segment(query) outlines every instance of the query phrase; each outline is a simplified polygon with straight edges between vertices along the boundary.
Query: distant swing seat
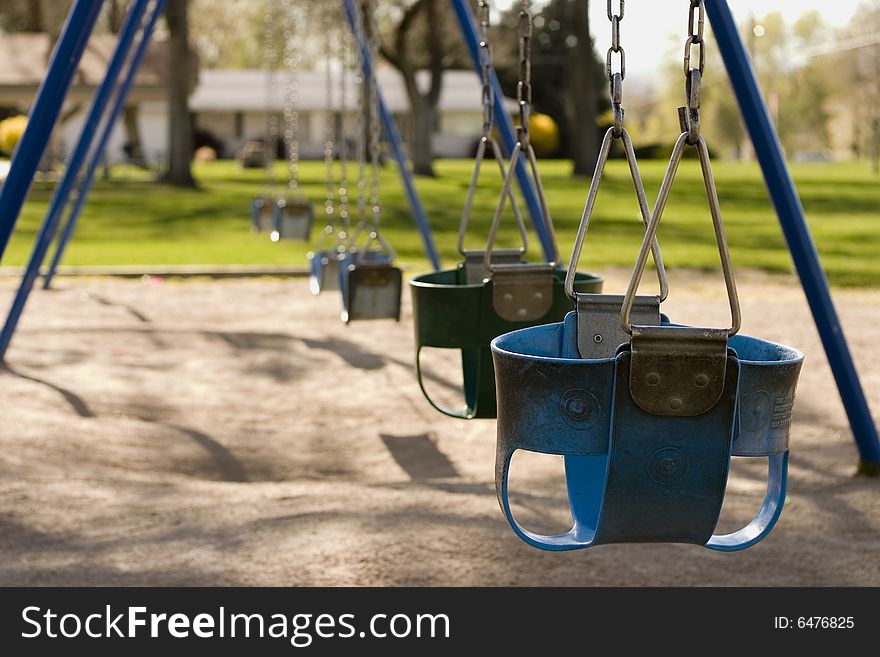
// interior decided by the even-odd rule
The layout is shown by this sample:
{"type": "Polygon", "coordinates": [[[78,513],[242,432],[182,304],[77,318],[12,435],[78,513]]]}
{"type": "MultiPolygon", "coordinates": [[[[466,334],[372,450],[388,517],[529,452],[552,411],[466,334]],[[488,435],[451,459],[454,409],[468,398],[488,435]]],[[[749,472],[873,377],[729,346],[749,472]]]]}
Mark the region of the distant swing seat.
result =
{"type": "Polygon", "coordinates": [[[339,288],[342,294],[343,309],[341,315],[342,320],[346,323],[359,320],[400,319],[402,284],[402,270],[394,265],[392,256],[384,251],[367,249],[360,251],[347,253],[339,261],[339,288]]]}
{"type": "Polygon", "coordinates": [[[258,197],[252,202],[251,215],[251,225],[253,232],[262,233],[272,233],[275,229],[275,199],[268,197],[258,197]]]}
{"type": "MultiPolygon", "coordinates": [[[[491,276],[484,266],[484,251],[467,251],[463,262],[457,268],[418,276],[410,281],[416,337],[416,368],[418,380],[425,397],[434,408],[449,416],[467,419],[496,417],[495,376],[489,344],[493,338],[514,330],[561,320],[573,307],[572,301],[566,297],[563,287],[565,271],[548,264],[523,264],[521,249],[495,249],[492,254],[494,272],[491,276]],[[431,398],[424,385],[421,363],[421,352],[424,347],[460,349],[463,375],[464,407],[457,409],[443,408],[431,398]]],[[[577,273],[575,289],[580,292],[600,292],[603,278],[593,274],[577,273]]]]}
{"type": "Polygon", "coordinates": [[[275,211],[273,241],[278,239],[291,240],[309,241],[311,233],[313,218],[313,212],[312,205],[306,197],[280,197],[275,204],[275,211]]]}
{"type": "Polygon", "coordinates": [[[334,291],[340,289],[340,263],[344,255],[335,249],[326,249],[315,252],[310,252],[308,256],[310,269],[310,290],[312,294],[317,295],[324,291],[334,291]]]}
{"type": "Polygon", "coordinates": [[[762,540],[776,524],[785,499],[791,411],[803,354],[794,349],[757,338],[739,335],[718,337],[725,331],[674,326],[659,314],[659,300],[655,306],[638,296],[633,309],[645,326],[633,326],[633,338],[607,357],[587,358],[580,356],[594,335],[591,325],[604,326],[601,313],[579,319],[574,311],[563,322],[519,330],[496,338],[492,343],[498,395],[498,438],[496,458],[496,492],[502,509],[513,531],[529,545],[555,551],[579,549],[601,544],[627,542],[672,542],[697,544],[718,551],[742,550],[762,540]],[[572,529],[560,535],[540,535],[525,528],[513,517],[509,501],[509,471],[512,455],[519,450],[564,456],[572,529]],[[760,510],[746,527],[729,534],[714,534],[724,496],[731,456],[768,458],[768,486],[760,510]]]}

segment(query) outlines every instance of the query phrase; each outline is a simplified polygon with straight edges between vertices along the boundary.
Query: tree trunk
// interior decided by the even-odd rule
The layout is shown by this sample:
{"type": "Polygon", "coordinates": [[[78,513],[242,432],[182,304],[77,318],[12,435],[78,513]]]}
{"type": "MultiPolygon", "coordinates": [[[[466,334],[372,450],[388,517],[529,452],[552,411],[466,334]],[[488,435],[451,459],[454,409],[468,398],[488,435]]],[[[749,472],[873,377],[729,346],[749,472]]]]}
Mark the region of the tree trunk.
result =
{"type": "Polygon", "coordinates": [[[29,10],[28,25],[28,31],[33,32],[41,32],[46,31],[43,22],[42,0],[31,0],[28,5],[29,10]]]}
{"type": "Polygon", "coordinates": [[[437,0],[418,0],[407,8],[397,29],[393,51],[380,43],[381,54],[398,70],[403,78],[411,111],[411,130],[409,143],[410,157],[413,162],[413,170],[416,174],[434,177],[433,160],[433,132],[442,85],[444,68],[443,62],[444,52],[441,29],[440,10],[437,0]],[[421,93],[416,82],[416,70],[409,56],[408,36],[418,14],[423,11],[426,13],[426,20],[428,28],[428,42],[430,78],[430,87],[426,93],[421,93]]]}
{"type": "Polygon", "coordinates": [[[178,186],[194,187],[196,183],[192,175],[191,169],[194,147],[194,135],[192,119],[188,105],[188,100],[193,63],[189,43],[187,0],[169,0],[165,11],[169,32],[169,125],[168,168],[164,177],[165,181],[178,186]]]}
{"type": "Polygon", "coordinates": [[[595,120],[598,106],[593,64],[592,41],[590,36],[589,19],[589,3],[581,0],[569,0],[569,14],[572,33],[577,39],[576,45],[570,49],[570,73],[568,77],[570,101],[569,108],[569,132],[571,136],[570,152],[575,175],[589,176],[593,173],[598,155],[599,144],[595,120]]]}
{"type": "Polygon", "coordinates": [[[410,101],[413,108],[412,115],[412,123],[410,156],[412,160],[414,173],[418,175],[434,176],[433,163],[433,133],[436,114],[436,108],[426,101],[422,96],[417,99],[411,98],[410,101]]]}
{"type": "Polygon", "coordinates": [[[129,162],[134,165],[143,168],[147,166],[144,154],[138,126],[138,106],[125,106],[123,118],[126,135],[129,162]]]}

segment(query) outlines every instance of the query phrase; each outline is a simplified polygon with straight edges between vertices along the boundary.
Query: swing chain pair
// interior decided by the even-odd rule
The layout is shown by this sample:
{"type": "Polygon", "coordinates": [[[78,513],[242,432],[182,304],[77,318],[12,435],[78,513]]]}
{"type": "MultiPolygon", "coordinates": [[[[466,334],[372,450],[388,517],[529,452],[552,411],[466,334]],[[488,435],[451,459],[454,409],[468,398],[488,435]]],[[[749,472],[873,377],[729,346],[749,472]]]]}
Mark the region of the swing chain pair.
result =
{"type": "Polygon", "coordinates": [[[529,143],[529,126],[531,111],[532,96],[531,79],[531,42],[533,21],[530,9],[530,0],[522,0],[518,21],[519,41],[519,57],[520,73],[517,88],[517,98],[519,106],[519,113],[518,140],[526,147],[529,143]]]}
{"type": "MultiPolygon", "coordinates": [[[[591,221],[605,168],[610,155],[614,140],[621,139],[641,218],[647,232],[651,219],[651,213],[631,137],[623,125],[624,111],[621,105],[623,80],[626,74],[625,61],[625,52],[621,44],[620,26],[625,10],[625,0],[619,0],[618,13],[612,10],[613,0],[607,0],[607,15],[612,27],[611,44],[606,56],[606,72],[610,85],[611,98],[614,115],[614,123],[606,132],[600,147],[586,202],[579,225],[565,280],[565,291],[568,297],[576,301],[579,309],[581,301],[573,289],[578,265],[588,229],[591,221]],[[616,53],[619,59],[617,72],[613,66],[613,57],[616,53]]],[[[656,265],[659,287],[658,303],[665,301],[669,291],[668,278],[657,238],[650,240],[650,252],[656,265]]],[[[604,338],[598,333],[599,341],[604,338]]],[[[595,308],[597,299],[593,299],[595,308]]]]}
{"type": "MultiPolygon", "coordinates": [[[[474,166],[459,227],[457,246],[459,252],[465,259],[466,270],[473,280],[481,280],[485,277],[484,252],[476,251],[468,251],[465,247],[465,239],[479,179],[482,162],[488,150],[497,162],[502,179],[508,177],[500,145],[492,134],[495,120],[494,103],[495,99],[491,83],[492,57],[490,42],[490,8],[488,0],[479,0],[478,13],[481,32],[480,50],[482,90],[483,132],[474,159],[474,166]]],[[[528,236],[526,226],[513,191],[510,189],[508,196],[519,229],[522,245],[516,251],[516,257],[522,256],[528,249],[528,236]]],[[[488,248],[493,249],[494,244],[488,248]]]]}
{"type": "Polygon", "coordinates": [[[620,31],[620,24],[623,19],[625,11],[625,0],[619,0],[618,14],[612,10],[613,0],[607,0],[607,15],[611,25],[611,44],[606,55],[606,75],[610,84],[610,92],[614,121],[614,138],[620,138],[623,133],[624,110],[621,105],[622,101],[623,81],[626,75],[626,64],[625,51],[621,44],[620,31]],[[613,60],[616,54],[618,61],[616,67],[613,60]]]}

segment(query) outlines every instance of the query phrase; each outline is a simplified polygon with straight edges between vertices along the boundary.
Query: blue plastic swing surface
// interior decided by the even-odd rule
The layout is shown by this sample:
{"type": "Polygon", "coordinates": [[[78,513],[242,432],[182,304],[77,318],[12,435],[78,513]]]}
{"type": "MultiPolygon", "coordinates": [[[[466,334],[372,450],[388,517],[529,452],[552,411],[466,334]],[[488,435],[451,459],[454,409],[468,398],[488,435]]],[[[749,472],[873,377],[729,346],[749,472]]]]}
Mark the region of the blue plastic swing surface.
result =
{"type": "Polygon", "coordinates": [[[498,390],[498,445],[496,463],[496,489],[502,510],[515,533],[528,544],[545,550],[570,550],[617,542],[679,542],[699,544],[718,551],[736,551],[752,546],[769,534],[779,517],[785,497],[792,401],[804,354],[794,349],[749,336],[733,336],[729,341],[727,376],[723,396],[712,410],[695,417],[663,417],[648,414],[634,405],[628,387],[630,352],[626,344],[611,358],[587,360],[577,354],[577,313],[569,313],[564,322],[520,330],[496,338],[492,343],[498,390]],[[529,531],[515,520],[509,505],[508,477],[511,458],[517,449],[563,455],[573,527],[562,535],[542,535],[529,531]],[[768,485],[761,508],[748,526],[727,535],[713,535],[724,496],[730,456],[768,457],[768,485]]]}

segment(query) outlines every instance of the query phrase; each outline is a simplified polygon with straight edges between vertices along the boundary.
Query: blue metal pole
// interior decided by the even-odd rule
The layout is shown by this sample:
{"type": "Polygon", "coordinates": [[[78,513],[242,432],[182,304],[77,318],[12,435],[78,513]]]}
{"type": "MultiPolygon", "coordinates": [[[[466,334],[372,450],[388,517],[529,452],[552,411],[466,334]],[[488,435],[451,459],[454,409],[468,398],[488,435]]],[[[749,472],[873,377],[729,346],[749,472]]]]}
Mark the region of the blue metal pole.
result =
{"type": "Polygon", "coordinates": [[[748,130],[769,191],[823,344],[849,420],[864,468],[880,468],[880,440],[833,302],[826,277],[805,218],[805,214],[789,171],[768,110],[764,102],[746,50],[738,32],[734,17],[726,0],[706,0],[706,9],[735,94],[748,130]]]}
{"type": "Polygon", "coordinates": [[[76,0],[68,16],[52,55],[46,75],[38,90],[28,120],[28,125],[17,146],[7,179],[0,189],[0,261],[3,256],[60,111],[65,97],[102,6],[104,0],[76,0]]]}
{"type": "MultiPolygon", "coordinates": [[[[435,245],[430,226],[413,181],[413,177],[409,167],[408,159],[402,147],[402,142],[393,117],[386,105],[377,80],[374,86],[377,96],[381,120],[398,168],[415,221],[422,238],[426,253],[434,269],[438,271],[441,267],[440,257],[435,245]]],[[[353,0],[343,0],[343,6],[346,17],[353,34],[356,37],[361,54],[361,59],[365,79],[374,80],[374,68],[369,49],[364,36],[358,26],[357,11],[353,0]]]]}
{"type": "Polygon", "coordinates": [[[71,238],[75,230],[83,208],[92,187],[97,169],[118,118],[123,110],[132,85],[144,56],[148,48],[155,25],[165,6],[167,0],[155,0],[154,7],[142,32],[140,41],[136,46],[123,81],[119,88],[112,108],[96,145],[93,149],[75,199],[64,226],[51,262],[44,277],[43,288],[49,289],[71,238]]]}
{"type": "Polygon", "coordinates": [[[135,0],[129,12],[104,78],[96,93],[66,167],[64,175],[55,190],[48,210],[37,237],[18,290],[0,335],[0,362],[4,358],[34,284],[39,275],[39,271],[56,231],[59,220],[90,150],[118,81],[119,74],[130,50],[131,45],[138,31],[146,9],[151,0],[135,0]]]}
{"type": "MultiPolygon", "coordinates": [[[[528,172],[524,162],[520,160],[516,169],[517,180],[531,218],[533,226],[541,242],[547,261],[554,260],[556,250],[554,246],[553,239],[545,223],[541,205],[533,181],[528,172]]],[[[479,75],[482,69],[480,54],[480,46],[481,38],[470,6],[467,0],[451,0],[452,5],[468,48],[475,69],[479,75]]],[[[496,124],[502,137],[502,144],[509,156],[517,141],[512,119],[504,108],[504,96],[493,66],[490,72],[490,81],[494,97],[495,106],[503,110],[495,113],[496,124]]]]}

